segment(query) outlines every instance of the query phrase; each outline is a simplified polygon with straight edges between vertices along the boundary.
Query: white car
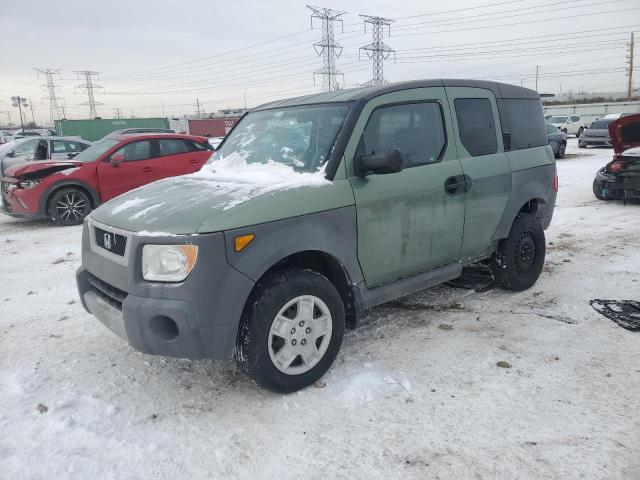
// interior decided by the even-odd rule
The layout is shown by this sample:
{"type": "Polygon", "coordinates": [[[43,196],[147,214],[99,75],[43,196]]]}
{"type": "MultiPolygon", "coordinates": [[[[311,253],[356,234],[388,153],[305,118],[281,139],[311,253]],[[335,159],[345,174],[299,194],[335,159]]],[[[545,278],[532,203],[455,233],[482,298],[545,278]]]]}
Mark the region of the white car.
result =
{"type": "Polygon", "coordinates": [[[584,123],[579,115],[574,115],[564,116],[553,116],[548,119],[548,122],[566,134],[571,135],[580,136],[586,127],[584,123]]]}

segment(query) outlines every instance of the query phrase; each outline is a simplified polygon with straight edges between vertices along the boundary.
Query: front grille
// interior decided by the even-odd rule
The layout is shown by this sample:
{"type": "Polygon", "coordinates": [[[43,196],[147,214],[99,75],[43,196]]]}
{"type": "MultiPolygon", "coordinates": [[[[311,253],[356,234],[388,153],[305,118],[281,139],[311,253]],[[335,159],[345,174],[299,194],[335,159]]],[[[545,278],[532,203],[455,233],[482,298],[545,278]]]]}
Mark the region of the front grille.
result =
{"type": "Polygon", "coordinates": [[[0,185],[0,186],[2,193],[7,194],[8,194],[9,190],[9,182],[5,181],[2,181],[0,185]]]}
{"type": "Polygon", "coordinates": [[[103,281],[92,275],[89,275],[88,280],[96,294],[109,304],[121,311],[123,302],[126,299],[127,293],[103,281]]]}
{"type": "Polygon", "coordinates": [[[95,237],[95,241],[98,246],[108,251],[109,252],[119,256],[124,256],[126,250],[127,238],[122,235],[107,231],[97,227],[94,227],[95,237]]]}

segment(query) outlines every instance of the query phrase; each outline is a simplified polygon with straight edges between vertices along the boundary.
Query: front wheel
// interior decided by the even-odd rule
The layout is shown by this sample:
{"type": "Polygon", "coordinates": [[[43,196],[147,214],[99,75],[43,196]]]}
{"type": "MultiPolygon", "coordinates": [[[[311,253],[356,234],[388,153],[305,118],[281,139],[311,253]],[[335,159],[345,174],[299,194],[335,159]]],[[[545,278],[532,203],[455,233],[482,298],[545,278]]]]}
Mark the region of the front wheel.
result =
{"type": "Polygon", "coordinates": [[[278,393],[290,393],[309,386],[323,376],[335,360],[341,345],[344,333],[345,311],[341,296],[328,279],[319,273],[304,269],[287,269],[270,274],[259,282],[245,308],[238,335],[235,357],[239,367],[260,385],[278,393]]]}
{"type": "Polygon", "coordinates": [[[576,138],[581,137],[579,136],[583,133],[584,129],[585,128],[581,127],[578,130],[577,134],[576,132],[576,138]]]}
{"type": "Polygon", "coordinates": [[[565,157],[566,145],[566,143],[562,142],[558,147],[558,152],[557,150],[556,157],[557,159],[561,159],[565,157]]]}
{"type": "Polygon", "coordinates": [[[500,240],[496,251],[489,261],[491,271],[497,284],[505,289],[515,291],[523,291],[534,285],[541,274],[544,263],[546,248],[544,231],[539,221],[534,215],[527,213],[520,213],[516,218],[506,239],[500,240]]]}
{"type": "Polygon", "coordinates": [[[81,224],[86,216],[91,212],[92,207],[91,200],[87,194],[81,190],[74,188],[63,188],[52,195],[48,202],[48,213],[50,218],[56,223],[63,226],[68,226],[81,224]]]}

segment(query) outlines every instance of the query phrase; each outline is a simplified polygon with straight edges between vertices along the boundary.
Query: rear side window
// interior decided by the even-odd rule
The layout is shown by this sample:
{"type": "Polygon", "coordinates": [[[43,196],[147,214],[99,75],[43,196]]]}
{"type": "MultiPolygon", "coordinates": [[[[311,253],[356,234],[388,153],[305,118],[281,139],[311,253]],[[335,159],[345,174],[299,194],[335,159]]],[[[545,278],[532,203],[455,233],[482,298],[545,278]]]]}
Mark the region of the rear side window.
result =
{"type": "Polygon", "coordinates": [[[471,156],[479,156],[497,153],[497,142],[495,122],[490,100],[481,98],[474,98],[472,99],[455,99],[454,103],[461,142],[471,156]]]}
{"type": "Polygon", "coordinates": [[[205,151],[207,150],[211,151],[213,150],[213,146],[212,145],[208,143],[204,143],[193,141],[189,143],[191,144],[193,150],[205,151]]]}
{"type": "Polygon", "coordinates": [[[160,156],[164,156],[185,153],[191,151],[191,147],[184,141],[179,139],[159,139],[159,146],[160,156]]]}
{"type": "Polygon", "coordinates": [[[66,142],[66,152],[71,153],[76,153],[84,151],[89,145],[83,143],[75,142],[66,142]]]}
{"type": "Polygon", "coordinates": [[[360,152],[369,154],[380,153],[390,149],[398,149],[404,158],[406,167],[413,167],[433,163],[439,160],[446,144],[446,139],[441,107],[437,102],[425,102],[421,103],[395,105],[377,108],[372,114],[362,137],[360,148],[360,152]]]}
{"type": "Polygon", "coordinates": [[[516,150],[529,148],[546,145],[548,142],[547,133],[554,133],[558,130],[551,125],[555,132],[547,132],[546,122],[545,122],[541,104],[539,99],[499,99],[498,102],[499,111],[503,129],[503,133],[509,134],[510,148],[509,148],[505,139],[505,150],[516,150]]]}
{"type": "Polygon", "coordinates": [[[547,134],[549,135],[554,134],[558,132],[558,128],[550,124],[546,124],[547,134]]]}
{"type": "Polygon", "coordinates": [[[65,153],[66,151],[65,142],[61,141],[57,141],[55,140],[53,141],[52,142],[52,147],[53,153],[65,153]]]}

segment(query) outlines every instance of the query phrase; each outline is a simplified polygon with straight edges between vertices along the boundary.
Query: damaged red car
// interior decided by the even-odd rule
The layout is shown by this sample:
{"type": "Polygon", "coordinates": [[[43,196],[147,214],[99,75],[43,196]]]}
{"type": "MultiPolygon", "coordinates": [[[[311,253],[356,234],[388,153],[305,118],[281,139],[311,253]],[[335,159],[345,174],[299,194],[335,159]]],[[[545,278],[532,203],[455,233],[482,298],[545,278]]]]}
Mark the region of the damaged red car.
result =
{"type": "Polygon", "coordinates": [[[609,131],[614,150],[613,160],[599,170],[593,183],[593,190],[596,197],[601,200],[617,200],[640,199],[640,113],[623,117],[609,124],[609,131]]]}
{"type": "Polygon", "coordinates": [[[85,217],[97,206],[125,192],[160,179],[197,172],[212,154],[212,148],[206,138],[186,135],[156,133],[112,136],[97,142],[70,160],[60,161],[53,160],[24,163],[7,168],[1,183],[2,201],[1,211],[11,216],[49,218],[59,225],[74,225],[82,223],[85,217]]]}

